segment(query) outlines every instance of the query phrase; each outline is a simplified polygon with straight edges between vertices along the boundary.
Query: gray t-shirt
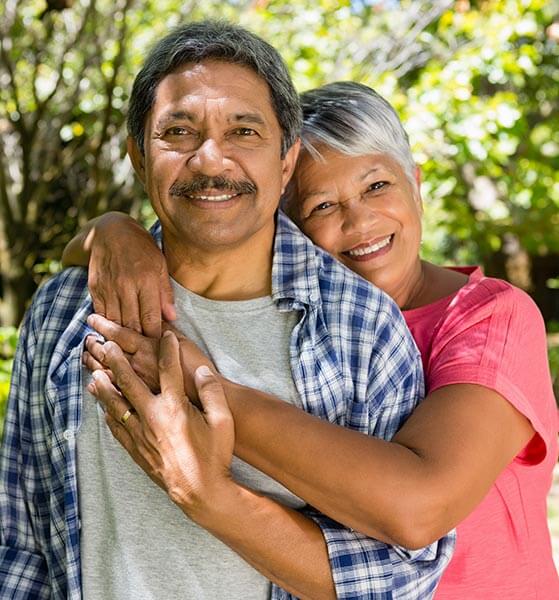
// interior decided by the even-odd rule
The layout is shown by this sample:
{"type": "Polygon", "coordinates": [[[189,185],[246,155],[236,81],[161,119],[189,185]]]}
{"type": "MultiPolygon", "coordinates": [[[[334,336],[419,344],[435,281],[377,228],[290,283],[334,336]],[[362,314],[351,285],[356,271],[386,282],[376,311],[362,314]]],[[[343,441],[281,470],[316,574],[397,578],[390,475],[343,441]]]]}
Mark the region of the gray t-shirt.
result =
{"type": "MultiPolygon", "coordinates": [[[[78,481],[80,493],[82,583],[85,600],[183,600],[262,600],[269,597],[269,582],[224,544],[190,521],[143,472],[113,438],[105,423],[103,414],[92,396],[84,389],[83,421],[78,434],[78,481]]],[[[238,302],[211,301],[196,295],[173,283],[178,317],[175,325],[201,347],[212,359],[222,374],[232,380],[273,394],[297,405],[298,397],[291,375],[289,347],[292,330],[298,319],[297,312],[280,312],[270,297],[238,302]]],[[[304,503],[278,483],[235,457],[231,469],[237,481],[293,507],[301,507],[304,503]]],[[[84,374],[84,387],[89,381],[89,374],[84,374]]]]}

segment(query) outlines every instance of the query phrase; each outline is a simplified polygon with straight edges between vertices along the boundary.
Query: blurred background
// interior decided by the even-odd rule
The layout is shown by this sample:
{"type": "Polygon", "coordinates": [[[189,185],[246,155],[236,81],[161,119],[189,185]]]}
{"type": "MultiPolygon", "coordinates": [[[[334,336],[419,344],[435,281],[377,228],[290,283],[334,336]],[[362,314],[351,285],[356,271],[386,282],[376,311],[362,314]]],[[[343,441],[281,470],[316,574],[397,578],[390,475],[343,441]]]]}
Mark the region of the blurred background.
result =
{"type": "MultiPolygon", "coordinates": [[[[40,281],[59,270],[62,248],[84,222],[106,210],[124,210],[148,223],[154,218],[125,155],[125,113],[132,80],[151,44],[179,22],[217,16],[246,25],[274,45],[286,59],[299,92],[338,79],[358,80],[375,88],[396,106],[410,137],[417,162],[422,167],[425,210],[425,257],[441,264],[482,263],[487,274],[504,278],[529,292],[543,312],[548,331],[550,363],[556,394],[559,398],[559,0],[335,0],[153,0],[2,0],[0,7],[0,429],[19,322],[40,281]]],[[[550,502],[551,525],[559,535],[559,501],[550,502]]]]}

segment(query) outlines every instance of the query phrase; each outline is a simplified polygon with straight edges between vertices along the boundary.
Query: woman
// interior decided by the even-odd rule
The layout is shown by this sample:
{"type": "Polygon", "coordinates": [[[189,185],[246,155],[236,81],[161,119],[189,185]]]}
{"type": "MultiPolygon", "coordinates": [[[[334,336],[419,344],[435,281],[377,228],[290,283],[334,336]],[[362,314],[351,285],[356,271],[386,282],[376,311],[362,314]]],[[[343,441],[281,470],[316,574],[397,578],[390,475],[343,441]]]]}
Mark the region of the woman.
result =
{"type": "MultiPolygon", "coordinates": [[[[489,598],[559,598],[559,582],[552,560],[546,518],[546,499],[556,458],[557,415],[547,363],[543,318],[527,295],[505,282],[484,277],[479,268],[442,268],[419,259],[422,205],[419,190],[419,172],[412,159],[408,139],[393,108],[373,90],[355,83],[336,83],[303,94],[304,125],[302,134],[303,150],[286,196],[285,210],[307,235],[341,262],[392,296],[401,308],[422,355],[428,395],[400,431],[406,433],[407,445],[364,439],[370,446],[370,461],[365,470],[377,483],[371,494],[367,534],[392,542],[382,531],[392,512],[411,515],[408,526],[411,545],[422,545],[456,526],[458,535],[455,554],[437,590],[436,599],[489,598]]],[[[164,263],[147,234],[126,217],[109,214],[75,239],[65,254],[66,262],[84,262],[82,246],[91,247],[90,277],[97,310],[113,320],[157,336],[161,311],[168,320],[173,318],[172,301],[164,263]],[[144,285],[156,276],[161,280],[161,301],[158,292],[144,285]]],[[[272,456],[257,456],[265,447],[255,449],[252,463],[310,502],[332,493],[332,485],[312,470],[312,461],[287,443],[272,456]]],[[[339,455],[351,453],[351,442],[339,433],[339,455]]],[[[89,344],[88,364],[96,368],[95,345],[89,344]]]]}

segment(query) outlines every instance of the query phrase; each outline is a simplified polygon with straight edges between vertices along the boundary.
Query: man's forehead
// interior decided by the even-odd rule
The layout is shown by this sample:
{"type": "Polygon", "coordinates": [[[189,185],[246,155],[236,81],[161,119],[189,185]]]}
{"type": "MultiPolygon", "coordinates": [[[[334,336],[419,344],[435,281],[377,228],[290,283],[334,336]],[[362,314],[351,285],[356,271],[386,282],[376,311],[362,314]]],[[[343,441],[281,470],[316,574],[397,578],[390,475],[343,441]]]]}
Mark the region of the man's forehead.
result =
{"type": "Polygon", "coordinates": [[[194,112],[208,108],[251,114],[266,113],[271,112],[275,114],[268,83],[247,66],[221,61],[206,61],[199,63],[186,63],[164,77],[157,87],[154,107],[158,112],[170,110],[174,112],[184,111],[194,112]]]}

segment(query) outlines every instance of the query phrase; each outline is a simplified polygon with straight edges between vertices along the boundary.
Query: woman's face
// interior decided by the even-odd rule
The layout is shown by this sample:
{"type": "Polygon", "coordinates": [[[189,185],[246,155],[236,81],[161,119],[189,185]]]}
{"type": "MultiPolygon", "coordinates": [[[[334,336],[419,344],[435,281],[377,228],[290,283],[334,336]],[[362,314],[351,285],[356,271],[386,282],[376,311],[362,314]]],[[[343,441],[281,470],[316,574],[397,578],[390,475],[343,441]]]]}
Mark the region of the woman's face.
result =
{"type": "Polygon", "coordinates": [[[294,176],[296,198],[294,202],[296,219],[301,228],[312,240],[354,271],[392,296],[400,306],[405,306],[421,275],[419,253],[422,209],[418,183],[412,184],[397,161],[385,154],[374,154],[354,157],[321,147],[320,151],[326,162],[318,162],[305,151],[300,158],[294,176]]]}

